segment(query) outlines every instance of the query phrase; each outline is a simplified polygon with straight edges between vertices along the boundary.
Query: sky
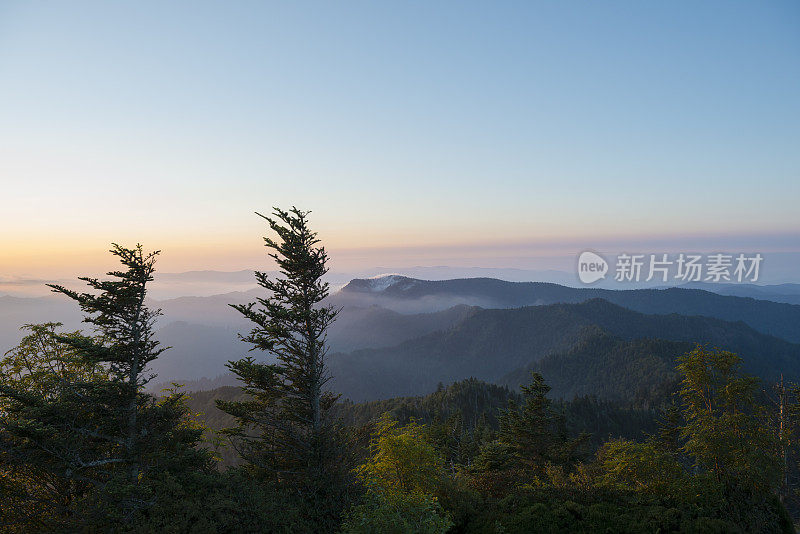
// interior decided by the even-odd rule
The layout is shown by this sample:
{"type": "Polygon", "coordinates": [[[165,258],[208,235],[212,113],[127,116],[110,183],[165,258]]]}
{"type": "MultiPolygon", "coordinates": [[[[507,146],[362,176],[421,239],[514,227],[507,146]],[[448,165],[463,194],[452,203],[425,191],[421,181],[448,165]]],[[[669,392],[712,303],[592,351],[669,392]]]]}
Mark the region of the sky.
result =
{"type": "Polygon", "coordinates": [[[252,269],[265,261],[261,238],[267,229],[253,212],[294,205],[312,211],[311,220],[338,268],[445,264],[546,267],[544,259],[594,249],[800,252],[800,4],[796,2],[100,2],[0,2],[0,278],[73,275],[112,267],[107,251],[111,241],[162,250],[162,271],[252,269]]]}

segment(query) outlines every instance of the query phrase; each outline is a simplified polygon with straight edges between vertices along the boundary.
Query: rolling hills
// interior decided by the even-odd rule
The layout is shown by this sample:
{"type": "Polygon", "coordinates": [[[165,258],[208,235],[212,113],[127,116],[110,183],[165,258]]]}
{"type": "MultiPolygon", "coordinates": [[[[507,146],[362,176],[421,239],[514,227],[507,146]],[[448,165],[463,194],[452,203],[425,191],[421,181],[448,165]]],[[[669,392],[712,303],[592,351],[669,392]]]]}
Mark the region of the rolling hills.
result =
{"type": "Polygon", "coordinates": [[[332,298],[338,303],[345,304],[358,303],[362,306],[372,304],[406,313],[428,312],[461,304],[490,308],[509,308],[560,303],[577,303],[599,298],[640,313],[695,315],[717,318],[727,321],[741,321],[760,332],[782,338],[800,344],[800,306],[745,297],[723,295],[699,289],[670,288],[660,289],[609,290],[589,287],[575,288],[540,282],[510,282],[486,278],[476,278],[436,281],[419,280],[395,275],[376,279],[354,279],[332,298]]]}
{"type": "Polygon", "coordinates": [[[356,401],[430,393],[440,381],[446,384],[469,377],[516,387],[528,371],[539,366],[546,379],[554,385],[553,396],[592,394],[607,398],[617,398],[640,389],[657,390],[660,384],[672,378],[674,359],[697,343],[707,343],[739,353],[743,357],[745,369],[766,379],[775,379],[782,373],[787,377],[800,377],[800,346],[759,332],[741,322],[734,323],[706,317],[637,313],[599,298],[581,304],[563,304],[477,311],[447,330],[432,333],[388,348],[368,349],[331,355],[330,363],[333,389],[356,401]],[[602,376],[617,383],[612,387],[603,385],[602,376]]]}

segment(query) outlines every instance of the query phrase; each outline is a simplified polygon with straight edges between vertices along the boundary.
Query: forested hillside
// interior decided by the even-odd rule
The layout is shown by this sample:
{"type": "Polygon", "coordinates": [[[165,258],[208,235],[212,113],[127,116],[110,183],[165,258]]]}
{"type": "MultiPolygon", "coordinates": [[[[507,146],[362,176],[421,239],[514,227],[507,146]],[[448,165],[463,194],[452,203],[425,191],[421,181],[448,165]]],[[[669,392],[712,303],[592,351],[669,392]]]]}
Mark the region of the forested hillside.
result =
{"type": "MultiPolygon", "coordinates": [[[[496,432],[499,428],[499,415],[508,409],[509,400],[520,402],[519,388],[511,389],[471,378],[445,386],[441,385],[435,392],[422,396],[404,397],[360,403],[345,400],[336,405],[334,413],[344,424],[355,429],[366,428],[367,432],[385,412],[402,425],[414,422],[448,427],[456,440],[471,439],[474,433],[482,434],[496,432]]],[[[649,399],[634,401],[604,401],[592,396],[578,396],[553,402],[554,409],[563,415],[569,432],[576,437],[582,432],[587,432],[595,447],[612,438],[638,439],[658,430],[658,418],[662,416],[661,406],[668,405],[676,383],[671,383],[672,390],[662,391],[661,402],[653,402],[649,399]]],[[[192,414],[210,431],[208,437],[213,440],[215,432],[234,425],[234,418],[217,408],[215,400],[240,401],[248,397],[239,387],[223,387],[213,390],[193,392],[187,396],[186,403],[192,414]]],[[[220,445],[219,452],[232,464],[237,463],[235,453],[220,445]]],[[[522,385],[530,380],[530,371],[522,385]]]]}
{"type": "Polygon", "coordinates": [[[744,297],[728,296],[697,289],[670,288],[666,289],[644,289],[619,291],[594,288],[573,288],[549,283],[527,282],[512,282],[483,278],[436,281],[419,280],[395,275],[390,281],[374,280],[353,280],[336,295],[337,303],[372,303],[385,307],[407,312],[446,308],[458,304],[465,304],[489,308],[505,308],[560,303],[577,303],[599,298],[640,313],[653,314],[678,314],[692,316],[697,315],[716,318],[731,322],[742,321],[757,331],[798,343],[800,338],[800,306],[744,297]]]}
{"type": "Polygon", "coordinates": [[[605,398],[625,398],[639,390],[659,390],[661,384],[673,379],[674,359],[693,343],[705,343],[739,353],[748,371],[767,380],[800,378],[800,346],[756,331],[743,323],[732,323],[712,318],[680,315],[648,315],[631,311],[597,298],[580,304],[555,304],[512,309],[478,310],[450,328],[388,348],[363,350],[332,355],[330,365],[334,376],[332,387],[346,397],[357,401],[428,393],[440,382],[449,383],[469,377],[519,387],[531,369],[540,369],[547,380],[553,380],[555,397],[590,394],[605,398]]]}

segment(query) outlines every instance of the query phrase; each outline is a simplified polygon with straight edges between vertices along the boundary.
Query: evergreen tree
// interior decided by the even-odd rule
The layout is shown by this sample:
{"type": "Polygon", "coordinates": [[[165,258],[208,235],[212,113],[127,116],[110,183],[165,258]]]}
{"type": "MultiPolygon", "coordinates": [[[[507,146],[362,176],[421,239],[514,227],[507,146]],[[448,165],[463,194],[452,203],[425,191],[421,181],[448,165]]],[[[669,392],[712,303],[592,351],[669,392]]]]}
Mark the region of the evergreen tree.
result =
{"type": "Polygon", "coordinates": [[[60,340],[69,345],[89,362],[107,364],[110,376],[110,381],[91,385],[94,394],[107,405],[111,399],[119,403],[111,413],[114,426],[122,422],[120,435],[109,440],[120,446],[118,458],[101,460],[106,465],[117,463],[126,465],[128,482],[135,483],[144,468],[141,461],[141,445],[142,423],[140,406],[149,399],[140,392],[152,377],[147,374],[148,365],[164,351],[153,337],[153,326],[161,310],[151,310],[145,304],[147,283],[153,280],[157,251],[145,254],[140,244],[129,250],[114,243],[111,253],[118,257],[127,270],[109,272],[110,281],[86,277],[79,278],[98,293],[80,293],[59,285],[47,284],[56,292],[62,293],[77,302],[86,315],[84,321],[94,327],[101,339],[82,337],[60,340]]]}
{"type": "Polygon", "coordinates": [[[583,435],[576,440],[569,440],[563,417],[552,409],[551,401],[547,397],[550,388],[539,373],[533,372],[531,384],[522,386],[523,398],[523,405],[519,407],[514,399],[509,399],[509,407],[500,417],[499,443],[511,453],[512,463],[523,466],[536,472],[542,472],[546,464],[566,464],[572,460],[579,446],[585,442],[587,437],[583,435]]]}
{"type": "Polygon", "coordinates": [[[267,295],[250,304],[232,306],[256,325],[244,339],[252,348],[275,356],[277,363],[258,363],[251,357],[229,362],[228,367],[244,384],[243,390],[250,396],[246,401],[218,401],[218,407],[236,418],[238,426],[226,432],[247,464],[246,468],[255,476],[264,480],[286,484],[305,502],[313,529],[325,530],[334,529],[343,505],[340,501],[344,478],[349,470],[341,440],[341,431],[329,412],[337,397],[323,389],[329,378],[325,363],[327,354],[326,331],[339,311],[321,304],[330,289],[322,279],[327,270],[327,254],[308,225],[307,213],[294,208],[288,211],[275,208],[273,217],[262,216],[277,235],[277,240],[265,236],[264,241],[282,276],[273,279],[263,272],[256,272],[256,279],[267,295]]]}
{"type": "Polygon", "coordinates": [[[115,244],[111,251],[126,269],[108,273],[111,279],[80,278],[94,291],[83,294],[54,284],[50,287],[76,301],[86,314],[84,321],[93,328],[92,336],[79,334],[58,334],[47,327],[35,331],[47,349],[34,378],[26,377],[10,378],[5,372],[0,391],[3,401],[1,444],[8,460],[24,459],[30,467],[70,488],[72,493],[59,512],[60,529],[78,528],[117,530],[158,501],[154,487],[167,476],[209,468],[209,456],[195,449],[203,430],[187,423],[187,411],[181,394],[175,392],[158,400],[142,390],[151,377],[147,366],[164,351],[154,338],[154,323],[160,312],[148,308],[145,303],[147,285],[153,278],[156,253],[145,254],[140,246],[128,249],[115,244]]]}

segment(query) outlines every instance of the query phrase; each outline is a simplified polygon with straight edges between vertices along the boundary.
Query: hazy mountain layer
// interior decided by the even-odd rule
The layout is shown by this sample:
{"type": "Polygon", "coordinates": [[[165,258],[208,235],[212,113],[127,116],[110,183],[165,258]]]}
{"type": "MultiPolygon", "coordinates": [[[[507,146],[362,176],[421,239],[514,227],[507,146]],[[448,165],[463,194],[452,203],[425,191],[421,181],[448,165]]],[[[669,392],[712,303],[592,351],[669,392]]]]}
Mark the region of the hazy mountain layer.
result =
{"type": "Polygon", "coordinates": [[[577,303],[599,298],[642,313],[696,315],[719,318],[728,321],[742,321],[756,330],[797,343],[800,342],[800,306],[742,297],[728,296],[697,289],[670,288],[666,289],[645,289],[618,291],[594,288],[574,288],[554,284],[534,282],[512,282],[483,278],[437,281],[418,280],[400,276],[375,279],[357,279],[352,281],[334,297],[341,303],[357,302],[362,306],[369,303],[407,313],[437,310],[460,304],[465,304],[487,308],[507,308],[558,303],[577,303]]]}
{"type": "MultiPolygon", "coordinates": [[[[796,341],[800,338],[800,306],[716,294],[696,289],[638,290],[614,291],[591,288],[578,289],[546,283],[516,283],[484,278],[440,281],[425,281],[394,275],[370,279],[356,279],[329,298],[329,303],[344,309],[330,330],[328,340],[333,353],[390,347],[400,360],[394,364],[402,368],[410,350],[445,356],[450,349],[434,347],[396,348],[400,343],[442,330],[446,331],[477,313],[476,305],[492,308],[511,308],[534,304],[583,302],[597,295],[632,310],[663,315],[648,326],[635,320],[635,313],[620,308],[614,312],[583,317],[584,324],[595,324],[626,341],[641,337],[658,337],[679,341],[701,340],[715,325],[673,314],[700,315],[732,321],[742,321],[755,330],[796,341]]],[[[157,383],[214,378],[226,372],[225,363],[246,354],[248,347],[237,338],[251,327],[227,304],[251,302],[261,292],[248,291],[201,297],[184,297],[152,302],[153,306],[162,308],[165,312],[158,325],[158,338],[171,347],[156,363],[157,383]]],[[[508,332],[497,335],[487,332],[485,339],[461,342],[465,361],[453,362],[449,380],[463,378],[468,370],[490,380],[502,380],[508,373],[552,352],[570,350],[578,339],[579,328],[574,316],[569,324],[553,324],[537,332],[535,327],[529,334],[535,334],[536,344],[512,346],[517,332],[507,339],[510,332],[528,328],[514,324],[522,319],[502,317],[508,332]],[[492,362],[468,361],[472,351],[487,352],[489,346],[502,351],[509,365],[500,370],[492,362]]],[[[68,329],[81,328],[81,313],[67,300],[55,297],[33,298],[0,297],[0,352],[7,350],[19,341],[21,324],[61,320],[68,329]]],[[[724,328],[726,341],[755,354],[761,342],[768,354],[780,354],[776,341],[753,337],[753,330],[724,328]]],[[[404,394],[402,388],[393,391],[369,393],[382,396],[404,394]]],[[[771,369],[760,369],[754,360],[750,365],[758,373],[767,374],[771,369]]],[[[479,333],[487,324],[464,326],[479,333]]],[[[788,285],[779,289],[787,294],[798,289],[788,285]]],[[[366,357],[357,353],[347,357],[354,361],[366,357]]],[[[747,291],[761,291],[757,286],[748,287],[747,291]]],[[[482,321],[495,321],[484,313],[482,321]]],[[[269,359],[268,355],[254,354],[257,358],[269,359]]]]}
{"type": "Polygon", "coordinates": [[[515,386],[524,381],[529,368],[538,362],[546,379],[554,385],[554,395],[595,394],[614,399],[626,391],[632,394],[641,387],[649,391],[671,377],[674,358],[685,352],[696,342],[707,343],[739,353],[744,358],[746,370],[768,379],[776,378],[782,373],[787,377],[800,377],[800,346],[756,331],[743,323],[733,323],[711,318],[673,315],[648,315],[630,311],[601,299],[579,304],[562,304],[511,309],[480,310],[446,331],[436,332],[391,348],[365,350],[336,354],[331,357],[332,388],[357,401],[430,393],[439,382],[448,383],[469,377],[515,386]],[[598,370],[615,384],[603,384],[598,370]],[[658,343],[645,340],[661,339],[658,343]]]}

